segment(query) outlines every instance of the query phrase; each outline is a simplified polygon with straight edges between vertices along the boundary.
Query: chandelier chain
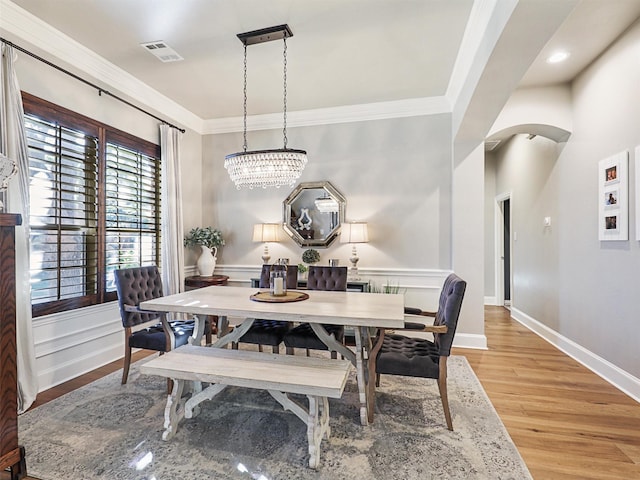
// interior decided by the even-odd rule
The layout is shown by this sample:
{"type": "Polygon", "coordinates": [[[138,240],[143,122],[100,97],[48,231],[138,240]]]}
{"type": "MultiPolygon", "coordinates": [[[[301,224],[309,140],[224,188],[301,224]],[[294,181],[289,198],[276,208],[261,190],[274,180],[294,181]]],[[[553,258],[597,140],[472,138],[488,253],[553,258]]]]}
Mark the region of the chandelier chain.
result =
{"type": "Polygon", "coordinates": [[[288,148],[287,127],[287,37],[292,35],[288,25],[283,25],[237,35],[244,45],[243,126],[243,151],[226,155],[224,165],[231,179],[239,190],[242,187],[255,188],[279,187],[283,185],[292,186],[300,176],[307,163],[307,151],[288,148]],[[283,135],[284,145],[283,149],[248,150],[247,134],[248,126],[248,53],[247,49],[249,45],[281,38],[284,42],[283,59],[283,135]],[[279,32],[283,36],[271,35],[279,32]]]}
{"type": "Polygon", "coordinates": [[[283,76],[284,80],[283,97],[284,97],[283,102],[283,133],[284,149],[287,150],[287,143],[288,141],[286,129],[287,131],[287,51],[286,34],[283,38],[284,45],[283,54],[283,76]]]}
{"type": "Polygon", "coordinates": [[[243,127],[243,151],[246,152],[247,150],[247,46],[245,42],[244,47],[244,87],[243,91],[244,99],[243,127]]]}

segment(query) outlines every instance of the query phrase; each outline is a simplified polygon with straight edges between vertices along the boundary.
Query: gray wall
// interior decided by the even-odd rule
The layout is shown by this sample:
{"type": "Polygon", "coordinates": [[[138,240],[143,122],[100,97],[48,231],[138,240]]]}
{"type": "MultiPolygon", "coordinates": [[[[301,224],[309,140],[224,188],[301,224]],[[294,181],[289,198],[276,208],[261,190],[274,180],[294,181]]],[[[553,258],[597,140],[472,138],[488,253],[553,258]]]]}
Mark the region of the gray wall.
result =
{"type": "Polygon", "coordinates": [[[640,264],[640,244],[635,238],[637,215],[635,200],[640,193],[634,181],[636,167],[640,160],[634,158],[634,149],[640,142],[640,88],[640,70],[638,66],[638,46],[640,42],[640,22],[636,22],[616,43],[578,77],[572,86],[572,135],[565,145],[558,145],[539,136],[530,141],[523,136],[515,136],[498,154],[495,193],[512,188],[513,230],[517,235],[513,251],[514,307],[572,342],[636,377],[640,377],[640,325],[638,314],[640,310],[639,280],[640,264]],[[629,241],[598,241],[598,161],[625,150],[629,151],[629,241]],[[542,222],[544,216],[552,216],[551,228],[544,228],[542,222]]]}
{"type": "MultiPolygon", "coordinates": [[[[350,221],[367,221],[370,229],[370,243],[358,247],[361,267],[447,269],[451,267],[450,211],[451,183],[451,147],[450,114],[294,128],[288,132],[289,147],[307,149],[309,161],[300,181],[329,180],[347,199],[346,218],[350,221]]],[[[287,187],[276,189],[236,190],[223,167],[224,156],[242,148],[242,134],[206,135],[203,140],[204,222],[221,228],[229,240],[217,259],[226,264],[255,264],[260,257],[263,246],[251,243],[253,223],[282,221],[282,202],[292,190],[287,187]]],[[[282,146],[280,130],[248,132],[249,149],[282,146]]],[[[283,243],[269,246],[272,258],[287,257],[297,264],[303,251],[288,236],[283,243]]],[[[330,258],[338,258],[346,264],[352,248],[337,241],[327,249],[320,250],[323,264],[330,258]]]]}
{"type": "Polygon", "coordinates": [[[536,319],[545,319],[545,324],[554,330],[558,330],[558,300],[557,296],[558,274],[558,234],[567,225],[558,218],[558,181],[554,171],[559,148],[557,144],[551,140],[539,136],[529,140],[526,135],[520,134],[511,138],[496,154],[495,195],[511,192],[512,275],[513,281],[512,304],[536,319]],[[551,217],[552,227],[544,227],[543,222],[544,217],[551,217]]]}

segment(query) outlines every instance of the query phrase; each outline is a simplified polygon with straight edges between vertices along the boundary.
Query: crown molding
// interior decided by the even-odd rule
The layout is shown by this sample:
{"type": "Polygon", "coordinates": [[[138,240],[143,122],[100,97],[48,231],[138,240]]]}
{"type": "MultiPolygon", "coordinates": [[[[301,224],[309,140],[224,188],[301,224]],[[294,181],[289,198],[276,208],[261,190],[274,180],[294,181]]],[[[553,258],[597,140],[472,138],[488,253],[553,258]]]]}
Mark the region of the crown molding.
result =
{"type": "MultiPolygon", "coordinates": [[[[289,112],[287,116],[287,127],[300,127],[379,120],[439,114],[451,112],[451,105],[445,96],[428,97],[376,103],[344,106],[289,112]]],[[[216,134],[238,132],[243,131],[243,117],[225,117],[227,118],[213,119],[204,121],[203,134],[216,134]]],[[[247,131],[267,130],[282,128],[283,122],[282,113],[247,116],[247,131]]]]}
{"type": "Polygon", "coordinates": [[[8,0],[0,0],[0,8],[2,12],[0,19],[0,29],[10,33],[21,40],[25,41],[64,62],[97,79],[96,83],[110,86],[104,90],[116,89],[136,101],[157,111],[161,115],[197,132],[202,133],[203,120],[194,114],[92,51],[15,4],[8,0]]]}

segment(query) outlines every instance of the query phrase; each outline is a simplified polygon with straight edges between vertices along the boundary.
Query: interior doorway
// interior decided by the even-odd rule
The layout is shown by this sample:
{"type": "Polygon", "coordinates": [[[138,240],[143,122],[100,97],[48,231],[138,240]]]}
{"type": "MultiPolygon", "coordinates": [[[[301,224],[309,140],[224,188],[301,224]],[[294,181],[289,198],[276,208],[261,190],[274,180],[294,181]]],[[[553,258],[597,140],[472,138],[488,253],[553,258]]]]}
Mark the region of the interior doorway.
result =
{"type": "Polygon", "coordinates": [[[512,246],[511,241],[512,237],[511,218],[512,203],[511,193],[505,193],[496,197],[496,209],[495,224],[496,228],[495,243],[495,256],[496,260],[495,269],[495,278],[496,304],[510,308],[512,300],[512,246]]]}

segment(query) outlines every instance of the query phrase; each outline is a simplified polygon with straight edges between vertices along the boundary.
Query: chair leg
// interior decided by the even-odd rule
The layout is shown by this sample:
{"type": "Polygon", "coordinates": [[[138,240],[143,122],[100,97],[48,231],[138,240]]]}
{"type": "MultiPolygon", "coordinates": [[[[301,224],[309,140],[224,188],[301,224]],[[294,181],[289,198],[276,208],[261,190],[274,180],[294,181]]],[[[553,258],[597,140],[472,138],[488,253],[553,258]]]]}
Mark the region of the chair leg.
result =
{"type": "Polygon", "coordinates": [[[438,386],[444,411],[446,421],[448,430],[453,431],[452,421],[449,407],[447,387],[447,357],[441,355],[439,362],[439,371],[438,386]]]}
{"type": "Polygon", "coordinates": [[[212,342],[212,332],[214,328],[211,317],[210,316],[209,329],[205,331],[205,343],[209,346],[212,342]]]}
{"type": "Polygon", "coordinates": [[[288,347],[287,345],[286,350],[286,355],[294,355],[294,348],[292,347],[288,347]]]}
{"type": "Polygon", "coordinates": [[[380,385],[380,374],[378,373],[376,373],[376,378],[375,383],[376,387],[379,387],[380,385]]]}
{"type": "Polygon", "coordinates": [[[260,343],[258,346],[259,353],[260,351],[262,354],[263,350],[262,346],[260,343]]]}
{"type": "Polygon", "coordinates": [[[331,359],[337,359],[337,352],[335,351],[331,351],[331,359]]]}
{"type": "Polygon", "coordinates": [[[280,348],[279,345],[276,345],[272,346],[272,353],[277,354],[281,353],[280,352],[280,348]]]}
{"type": "Polygon", "coordinates": [[[308,349],[306,349],[306,356],[309,357],[310,355],[310,350],[308,349]]]}
{"type": "Polygon", "coordinates": [[[125,347],[125,351],[123,369],[123,373],[121,383],[123,385],[127,383],[128,376],[131,360],[131,348],[128,344],[128,341],[125,347]]]}

